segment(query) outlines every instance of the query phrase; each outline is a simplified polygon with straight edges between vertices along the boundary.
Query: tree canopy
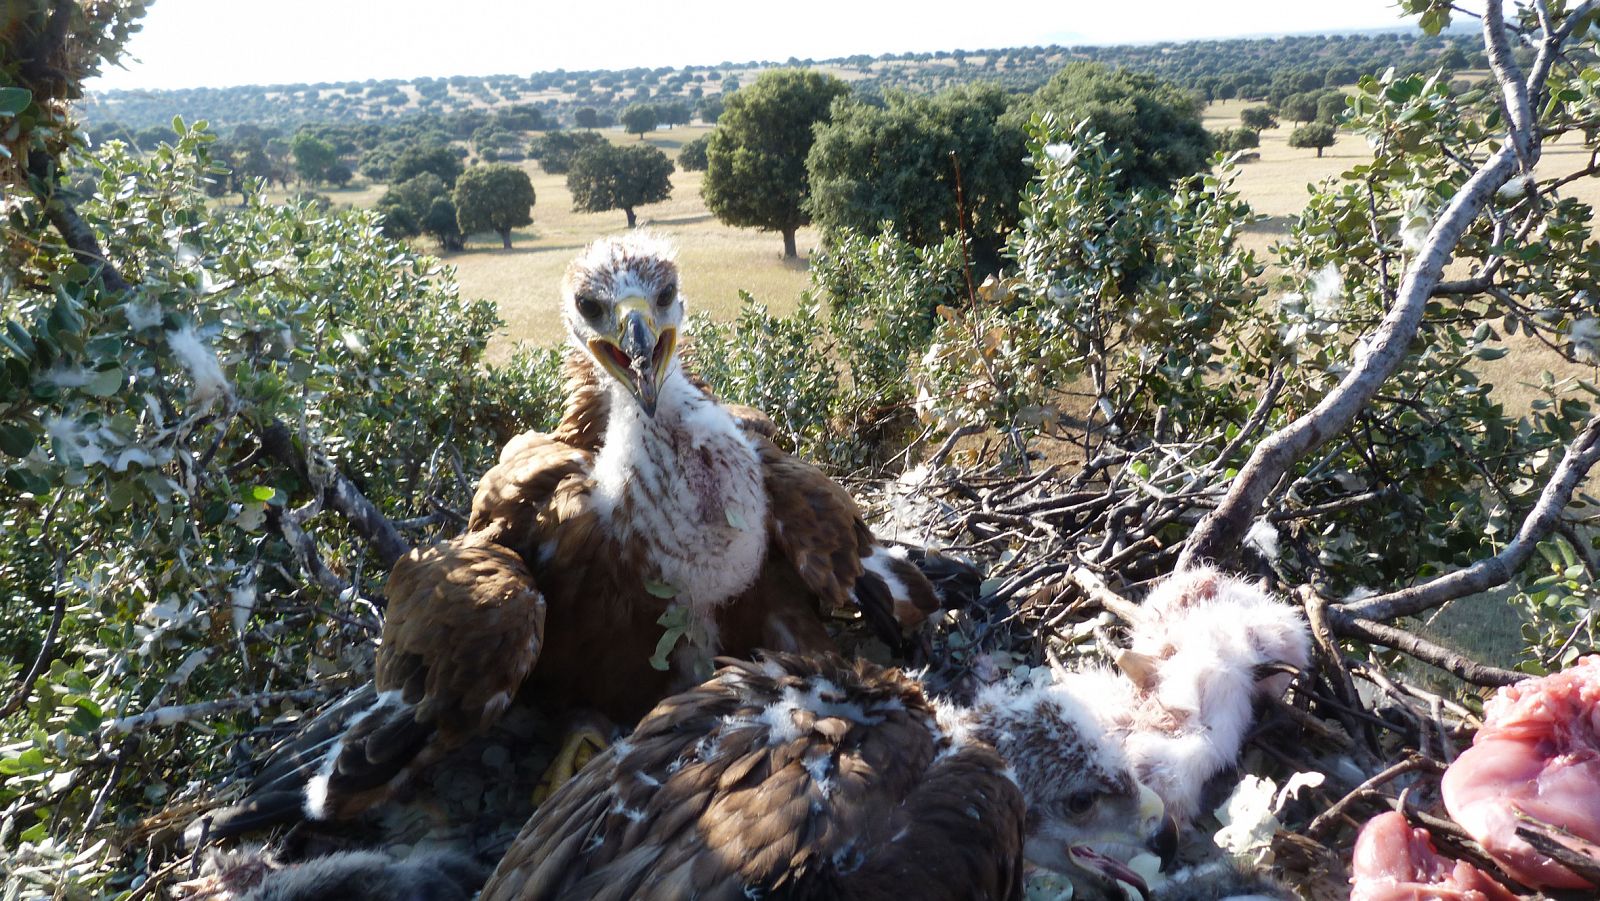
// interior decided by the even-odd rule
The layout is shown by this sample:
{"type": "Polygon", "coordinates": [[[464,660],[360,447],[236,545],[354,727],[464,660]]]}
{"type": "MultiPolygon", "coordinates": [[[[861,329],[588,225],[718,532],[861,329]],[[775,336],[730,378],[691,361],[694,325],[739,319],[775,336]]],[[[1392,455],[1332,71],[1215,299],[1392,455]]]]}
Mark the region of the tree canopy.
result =
{"type": "Polygon", "coordinates": [[[297,175],[303,183],[316,184],[326,181],[326,172],[338,159],[333,145],[310,134],[303,132],[296,134],[291,145],[297,175]]]}
{"type": "Polygon", "coordinates": [[[848,87],[838,79],[812,71],[778,70],[764,72],[751,84],[726,97],[724,110],[707,150],[708,165],[701,192],[709,208],[722,221],[730,225],[776,231],[783,235],[785,257],[797,257],[796,231],[811,220],[805,206],[811,190],[805,162],[814,139],[813,126],[828,119],[832,102],[848,93],[848,87]]]}
{"type": "Polygon", "coordinates": [[[1175,180],[1205,169],[1212,150],[1210,135],[1202,125],[1201,102],[1197,96],[1155,76],[1079,60],[1066,65],[1051,80],[1015,108],[1012,121],[1019,125],[1032,115],[1051,111],[1064,123],[1089,122],[1091,130],[1105,135],[1108,146],[1122,155],[1123,164],[1118,180],[1127,186],[1168,188],[1175,180]]]}
{"type": "Polygon", "coordinates": [[[636,207],[669,199],[672,188],[670,178],[674,165],[660,149],[647,145],[617,146],[607,143],[582,150],[574,159],[567,177],[567,186],[573,197],[573,211],[596,212],[618,209],[625,211],[629,228],[636,226],[636,207]]]}
{"type": "Polygon", "coordinates": [[[1332,124],[1321,122],[1314,122],[1295,129],[1288,138],[1290,146],[1298,148],[1316,148],[1318,158],[1323,155],[1323,151],[1334,144],[1336,140],[1336,129],[1332,124]]]}
{"type": "Polygon", "coordinates": [[[457,180],[453,192],[456,220],[462,235],[492,230],[501,237],[504,249],[511,249],[511,230],[531,224],[536,195],[529,176],[519,168],[506,164],[485,164],[468,168],[457,180]]]}
{"type": "Polygon", "coordinates": [[[686,142],[680,147],[677,159],[677,164],[686,171],[705,171],[707,167],[707,150],[710,140],[710,134],[706,133],[686,142]]]}
{"type": "Polygon", "coordinates": [[[375,209],[384,217],[384,233],[396,239],[426,234],[436,239],[444,250],[461,250],[464,244],[449,186],[434,172],[424,172],[405,181],[392,185],[380,199],[375,209]]]}
{"type": "Polygon", "coordinates": [[[463,164],[457,152],[444,143],[431,143],[407,147],[400,151],[388,168],[389,179],[391,183],[405,182],[423,173],[431,173],[438,177],[447,188],[452,186],[463,171],[463,164]]]}
{"type": "Polygon", "coordinates": [[[963,86],[927,98],[893,91],[881,107],[846,98],[835,102],[830,121],[819,126],[806,164],[812,191],[807,210],[826,234],[848,229],[875,234],[881,222],[889,222],[897,233],[922,246],[938,243],[946,236],[967,229],[992,258],[1017,218],[1017,199],[1029,176],[1023,131],[1005,114],[1009,106],[1007,95],[995,86],[963,86]],[[967,222],[961,222],[956,187],[959,170],[967,222]]]}
{"type": "Polygon", "coordinates": [[[653,131],[661,120],[660,111],[656,106],[649,104],[635,104],[624,109],[621,115],[621,121],[625,131],[629,133],[638,134],[641,141],[646,132],[653,131]]]}
{"type": "Polygon", "coordinates": [[[566,174],[569,170],[573,159],[580,151],[609,143],[602,135],[589,131],[550,131],[530,143],[528,155],[539,162],[541,169],[550,174],[566,174]]]}
{"type": "Polygon", "coordinates": [[[1252,130],[1257,133],[1263,130],[1278,127],[1278,122],[1276,116],[1270,108],[1265,106],[1257,106],[1243,109],[1240,114],[1240,119],[1243,126],[1252,130]]]}

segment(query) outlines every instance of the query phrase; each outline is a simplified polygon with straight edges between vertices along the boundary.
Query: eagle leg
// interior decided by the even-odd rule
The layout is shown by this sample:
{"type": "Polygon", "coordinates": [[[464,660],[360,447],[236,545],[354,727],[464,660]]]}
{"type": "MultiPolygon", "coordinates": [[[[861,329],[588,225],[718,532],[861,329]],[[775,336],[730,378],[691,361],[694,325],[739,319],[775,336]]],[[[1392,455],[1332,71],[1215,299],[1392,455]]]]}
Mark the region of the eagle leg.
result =
{"type": "Polygon", "coordinates": [[[592,722],[575,724],[567,730],[560,749],[535,788],[532,799],[535,806],[540,806],[563,785],[575,776],[590,761],[609,746],[608,730],[592,722]]]}

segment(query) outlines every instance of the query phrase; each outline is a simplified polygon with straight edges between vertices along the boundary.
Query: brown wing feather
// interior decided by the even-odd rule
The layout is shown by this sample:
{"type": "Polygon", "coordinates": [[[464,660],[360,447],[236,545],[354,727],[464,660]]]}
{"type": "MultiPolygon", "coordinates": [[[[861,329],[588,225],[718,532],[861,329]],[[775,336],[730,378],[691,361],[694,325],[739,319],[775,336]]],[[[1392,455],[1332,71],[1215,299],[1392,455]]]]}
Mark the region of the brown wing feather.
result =
{"type": "Polygon", "coordinates": [[[551,501],[566,482],[586,480],[594,457],[590,452],[541,433],[527,432],[513,438],[502,450],[499,463],[485,472],[479,482],[468,523],[468,533],[486,541],[493,542],[520,552],[527,560],[534,557],[540,530],[549,522],[551,501]]]}
{"type": "Polygon", "coordinates": [[[388,583],[389,606],[373,680],[379,697],[369,713],[351,726],[339,744],[327,781],[327,811],[345,817],[380,799],[395,780],[439,758],[497,721],[538,657],[543,630],[545,605],[522,558],[508,549],[469,538],[442,542],[410,553],[396,564],[388,583]]]}
{"type": "Polygon", "coordinates": [[[932,709],[915,684],[896,671],[829,658],[772,655],[763,663],[730,662],[712,681],[661,702],[629,738],[615,745],[553,796],[525,826],[480,897],[485,901],[596,898],[839,898],[1008,899],[1020,897],[1022,798],[992,748],[974,743],[952,750],[938,732],[932,709]]]}
{"type": "Polygon", "coordinates": [[[787,559],[806,586],[818,597],[826,609],[837,609],[854,601],[882,639],[892,647],[902,647],[901,630],[917,627],[940,606],[936,591],[920,570],[908,560],[890,555],[886,547],[878,545],[852,497],[837,483],[815,467],[782,451],[767,439],[755,438],[766,474],[765,482],[769,495],[769,525],[775,548],[787,559]]]}
{"type": "Polygon", "coordinates": [[[798,575],[827,608],[840,608],[850,604],[851,588],[863,569],[862,559],[872,552],[872,536],[853,499],[845,490],[818,469],[782,451],[768,440],[756,441],[764,470],[769,502],[769,529],[775,545],[794,567],[798,575]]]}

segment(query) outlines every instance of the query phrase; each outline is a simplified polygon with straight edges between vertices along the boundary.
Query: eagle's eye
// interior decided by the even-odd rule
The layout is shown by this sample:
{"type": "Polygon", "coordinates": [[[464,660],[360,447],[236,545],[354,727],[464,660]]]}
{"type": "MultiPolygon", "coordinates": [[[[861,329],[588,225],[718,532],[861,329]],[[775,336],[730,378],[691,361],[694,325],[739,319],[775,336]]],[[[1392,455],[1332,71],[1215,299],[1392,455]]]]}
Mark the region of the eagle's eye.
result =
{"type": "Polygon", "coordinates": [[[603,314],[603,305],[590,295],[579,295],[576,299],[576,306],[580,314],[587,320],[596,320],[603,314]]]}
{"type": "Polygon", "coordinates": [[[670,306],[676,296],[676,289],[675,285],[668,285],[662,289],[656,296],[655,301],[657,307],[664,309],[670,306]]]}
{"type": "Polygon", "coordinates": [[[1073,794],[1066,799],[1066,808],[1068,813],[1074,816],[1082,816],[1088,813],[1094,807],[1096,796],[1094,792],[1088,791],[1081,791],[1073,794]]]}

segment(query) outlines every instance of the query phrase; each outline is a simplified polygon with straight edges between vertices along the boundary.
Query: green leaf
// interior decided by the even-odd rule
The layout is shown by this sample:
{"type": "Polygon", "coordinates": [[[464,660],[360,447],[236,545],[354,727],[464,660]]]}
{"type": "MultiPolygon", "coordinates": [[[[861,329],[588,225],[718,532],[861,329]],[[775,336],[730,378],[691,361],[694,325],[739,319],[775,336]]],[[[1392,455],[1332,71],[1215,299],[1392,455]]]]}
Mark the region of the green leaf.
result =
{"type": "Polygon", "coordinates": [[[264,503],[270,501],[275,496],[276,490],[270,487],[264,486],[255,486],[250,489],[249,495],[251,499],[264,503]]]}
{"type": "Polygon", "coordinates": [[[669,668],[669,655],[678,642],[687,634],[689,624],[688,609],[674,604],[658,618],[657,623],[666,627],[649,662],[653,669],[664,671],[669,668]]]}
{"type": "Polygon", "coordinates": [[[9,455],[20,458],[27,455],[34,447],[37,439],[33,431],[24,426],[11,424],[0,424],[0,450],[9,455]]]}
{"type": "Polygon", "coordinates": [[[2,87],[0,91],[0,116],[12,117],[18,115],[32,103],[32,95],[30,90],[17,87],[2,87]]]}
{"type": "Polygon", "coordinates": [[[669,599],[677,597],[680,592],[676,587],[664,581],[647,578],[644,581],[645,589],[650,595],[658,598],[669,599]]]}
{"type": "Polygon", "coordinates": [[[96,372],[83,387],[84,392],[92,396],[105,397],[113,395],[121,388],[123,381],[123,372],[119,367],[96,372]]]}

